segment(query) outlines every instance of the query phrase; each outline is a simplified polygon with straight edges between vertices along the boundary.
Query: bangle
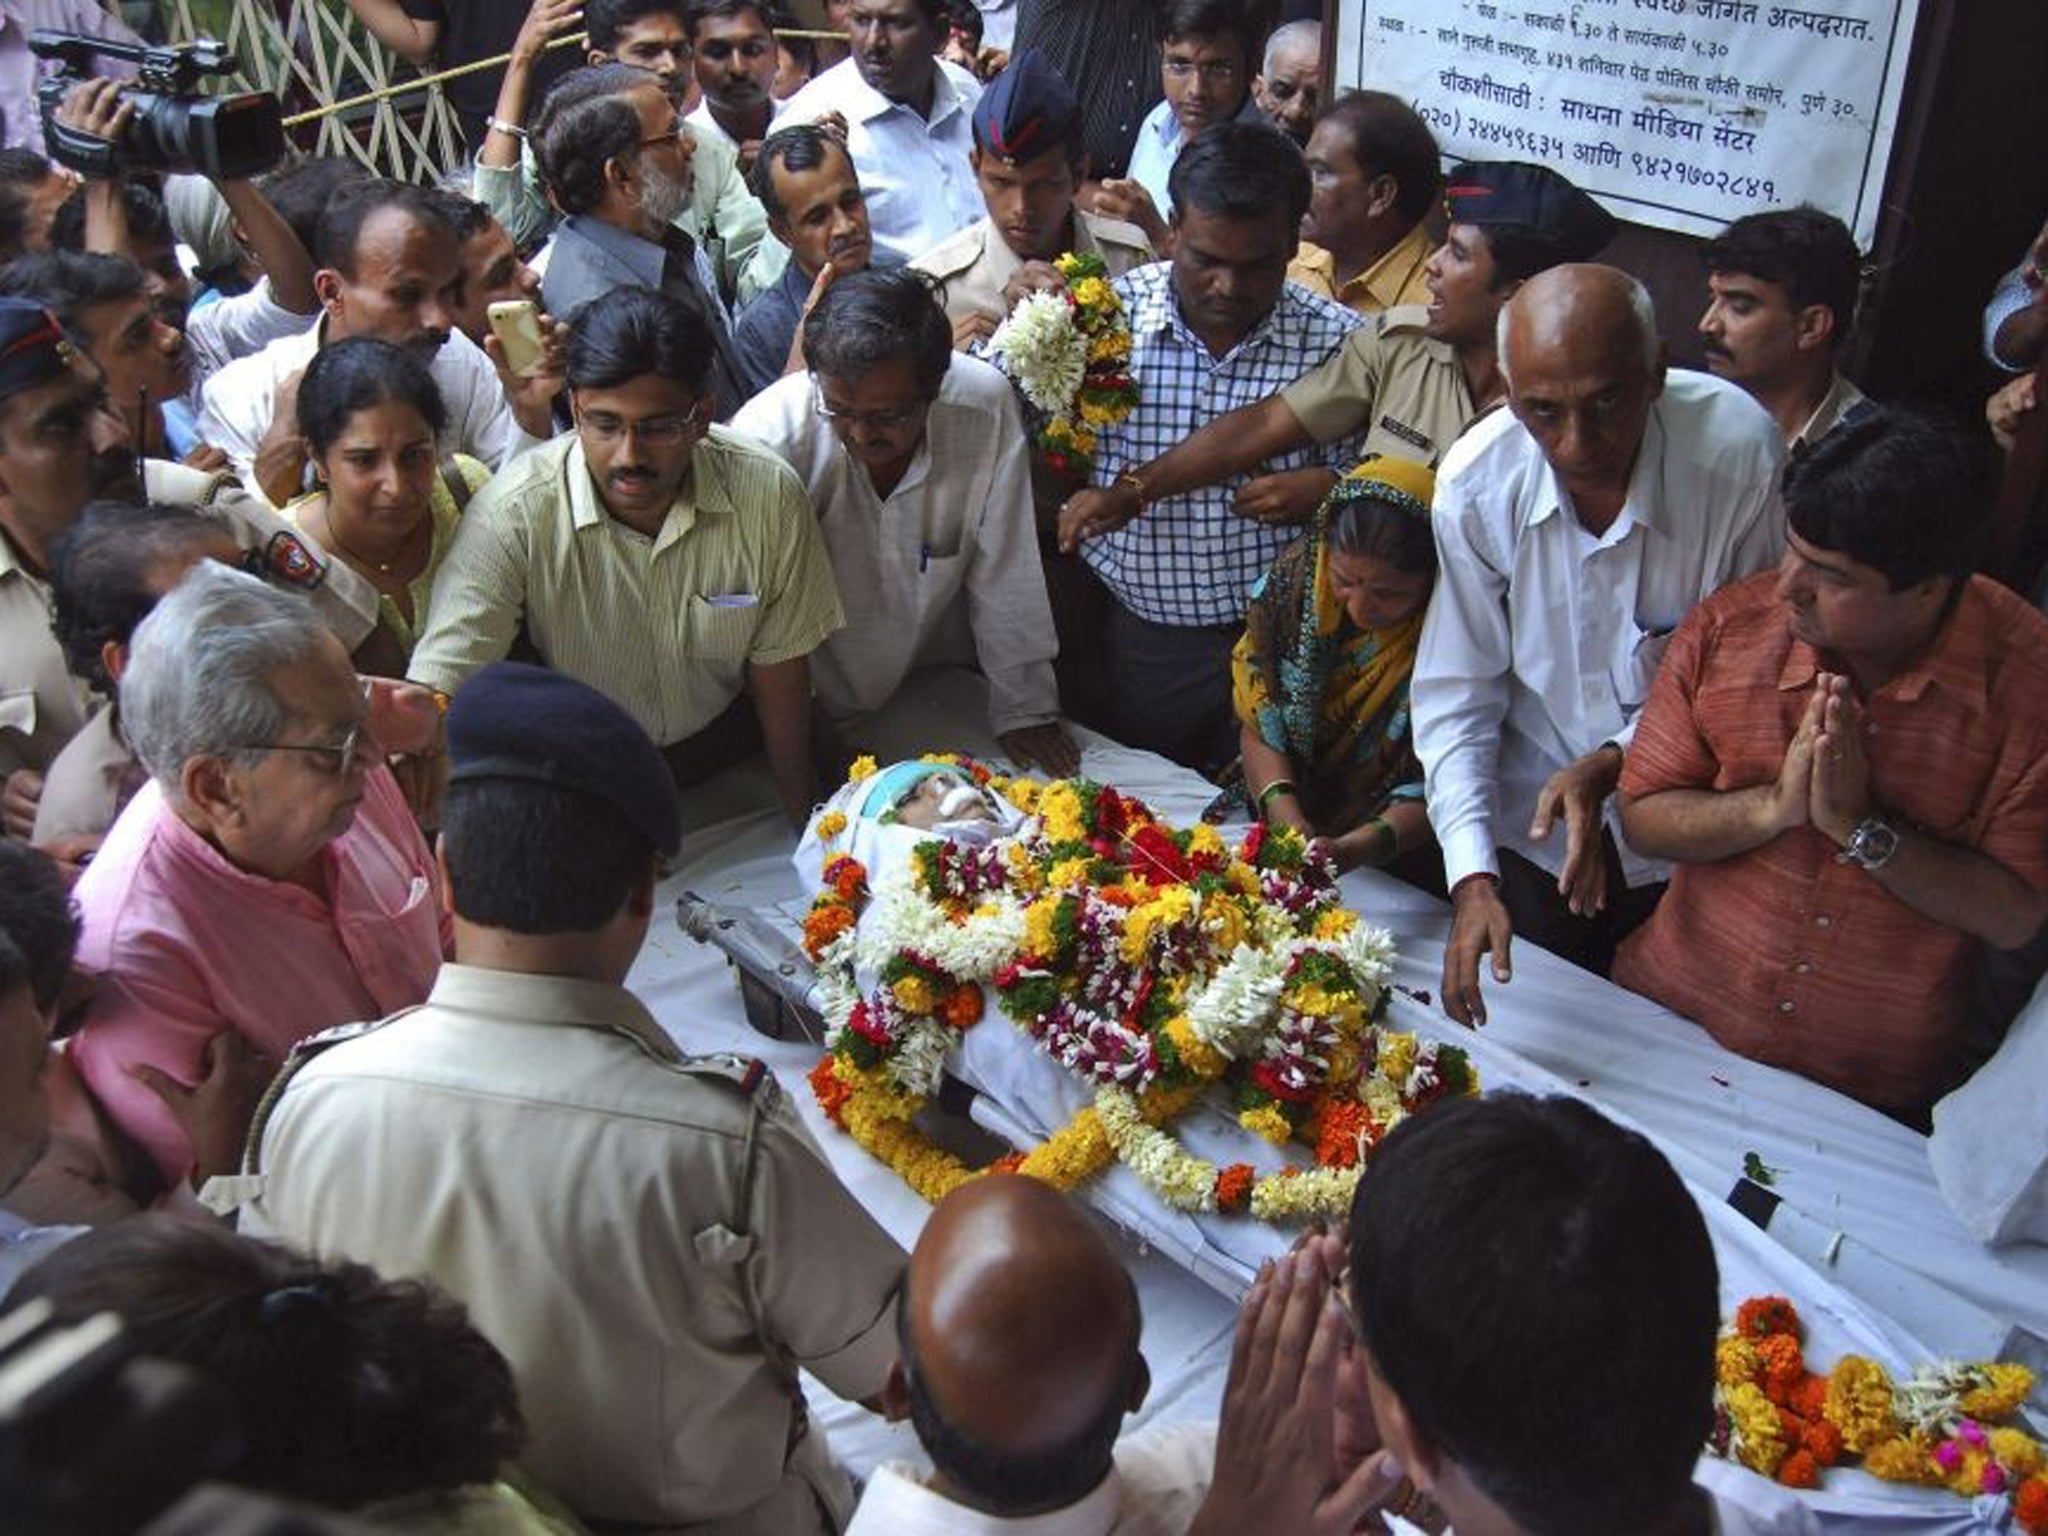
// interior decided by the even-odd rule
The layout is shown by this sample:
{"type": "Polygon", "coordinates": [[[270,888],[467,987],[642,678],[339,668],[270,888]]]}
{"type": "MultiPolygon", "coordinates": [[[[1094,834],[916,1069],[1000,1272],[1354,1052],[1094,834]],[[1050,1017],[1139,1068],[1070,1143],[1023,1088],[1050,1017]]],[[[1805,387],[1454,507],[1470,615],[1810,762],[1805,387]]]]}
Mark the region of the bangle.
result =
{"type": "Polygon", "coordinates": [[[1141,511],[1151,501],[1144,483],[1138,474],[1126,470],[1116,476],[1112,482],[1112,486],[1128,486],[1136,495],[1141,511]]]}
{"type": "Polygon", "coordinates": [[[1378,861],[1382,864],[1391,861],[1399,852],[1398,834],[1392,824],[1382,815],[1377,815],[1365,824],[1368,829],[1377,829],[1384,836],[1385,850],[1383,857],[1378,861]]]}
{"type": "Polygon", "coordinates": [[[527,129],[493,115],[486,120],[488,129],[504,133],[522,141],[528,137],[527,129]]]}
{"type": "Polygon", "coordinates": [[[1293,795],[1297,792],[1295,784],[1291,780],[1284,778],[1276,778],[1263,788],[1257,796],[1257,805],[1262,815],[1272,799],[1282,794],[1293,795]]]}

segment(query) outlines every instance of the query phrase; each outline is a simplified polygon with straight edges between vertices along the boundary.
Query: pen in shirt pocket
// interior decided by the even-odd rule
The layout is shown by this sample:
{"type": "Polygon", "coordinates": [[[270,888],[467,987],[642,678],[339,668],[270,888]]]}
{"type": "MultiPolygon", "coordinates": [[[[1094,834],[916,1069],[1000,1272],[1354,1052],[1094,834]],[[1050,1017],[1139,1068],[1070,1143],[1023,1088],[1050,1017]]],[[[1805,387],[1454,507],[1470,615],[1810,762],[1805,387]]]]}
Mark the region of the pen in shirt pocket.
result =
{"type": "Polygon", "coordinates": [[[927,572],[931,556],[931,547],[928,542],[920,544],[919,569],[920,576],[927,572]]]}

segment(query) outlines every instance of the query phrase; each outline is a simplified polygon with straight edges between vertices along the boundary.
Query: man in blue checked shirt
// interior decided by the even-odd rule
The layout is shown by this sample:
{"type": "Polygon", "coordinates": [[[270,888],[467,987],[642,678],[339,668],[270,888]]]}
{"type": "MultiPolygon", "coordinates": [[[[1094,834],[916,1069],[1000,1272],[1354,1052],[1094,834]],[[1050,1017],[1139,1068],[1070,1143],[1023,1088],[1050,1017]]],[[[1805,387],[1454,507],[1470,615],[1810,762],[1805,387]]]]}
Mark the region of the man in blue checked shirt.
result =
{"type": "MultiPolygon", "coordinates": [[[[1248,519],[1233,509],[1239,478],[1153,503],[1133,467],[1148,462],[1219,415],[1277,392],[1328,359],[1361,318],[1285,279],[1311,192],[1301,151],[1280,132],[1262,124],[1227,122],[1202,131],[1176,161],[1170,180],[1174,257],[1130,271],[1114,284],[1128,311],[1133,337],[1131,373],[1141,395],[1136,412],[1100,437],[1094,481],[1115,494],[1076,497],[1061,512],[1061,548],[1077,548],[1114,597],[1107,637],[1112,734],[1199,769],[1218,767],[1234,754],[1236,730],[1230,695],[1230,654],[1243,622],[1248,591],[1297,531],[1248,519]]],[[[1362,439],[1354,437],[1281,455],[1261,468],[1269,474],[1348,468],[1362,456],[1362,439]]]]}

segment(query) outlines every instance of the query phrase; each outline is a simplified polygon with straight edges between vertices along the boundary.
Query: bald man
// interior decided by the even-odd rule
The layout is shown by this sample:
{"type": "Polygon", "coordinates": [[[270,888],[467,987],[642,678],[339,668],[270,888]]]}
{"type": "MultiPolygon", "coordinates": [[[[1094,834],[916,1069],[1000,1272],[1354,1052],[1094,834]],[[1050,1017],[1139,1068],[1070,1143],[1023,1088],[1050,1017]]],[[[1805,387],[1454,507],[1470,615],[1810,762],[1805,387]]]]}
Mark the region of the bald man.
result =
{"type": "Polygon", "coordinates": [[[1143,1405],[1150,1375],[1139,1348],[1141,1317],[1135,1286],[1093,1220],[1065,1195],[1030,1177],[993,1175],[964,1184],[935,1208],[913,1252],[896,1315],[900,1354],[883,1394],[891,1418],[910,1418],[934,1468],[927,1477],[903,1462],[882,1465],[866,1487],[847,1536],[974,1536],[1028,1529],[1036,1536],[1163,1535],[1184,1532],[1207,1487],[1214,1446],[1213,1423],[1117,1440],[1122,1420],[1143,1405]]]}
{"type": "Polygon", "coordinates": [[[1440,468],[1433,521],[1441,572],[1414,668],[1410,702],[1431,820],[1442,845],[1455,910],[1442,978],[1445,1011],[1460,1023],[1484,1023],[1479,958],[1490,954],[1495,981],[1510,980],[1509,940],[1517,934],[1604,975],[1619,941],[1650,913],[1667,871],[1628,847],[1610,804],[1633,727],[1669,635],[1693,605],[1729,581],[1775,564],[1783,554],[1782,441],[1769,415],[1742,389],[1700,373],[1669,372],[1648,294],[1635,279],[1611,267],[1569,263],[1530,278],[1501,311],[1497,348],[1510,408],[1476,423],[1449,452],[1440,468]]]}

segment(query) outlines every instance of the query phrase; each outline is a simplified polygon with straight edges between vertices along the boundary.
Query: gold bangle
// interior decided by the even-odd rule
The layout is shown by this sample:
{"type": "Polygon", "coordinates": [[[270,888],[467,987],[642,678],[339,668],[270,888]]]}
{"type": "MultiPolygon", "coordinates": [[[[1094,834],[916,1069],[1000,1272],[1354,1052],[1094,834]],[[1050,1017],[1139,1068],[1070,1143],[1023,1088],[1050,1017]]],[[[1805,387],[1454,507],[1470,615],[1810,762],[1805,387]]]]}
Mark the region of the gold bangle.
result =
{"type": "Polygon", "coordinates": [[[1136,494],[1141,511],[1151,501],[1143,480],[1135,473],[1127,470],[1118,474],[1111,483],[1115,486],[1128,486],[1136,494]]]}

